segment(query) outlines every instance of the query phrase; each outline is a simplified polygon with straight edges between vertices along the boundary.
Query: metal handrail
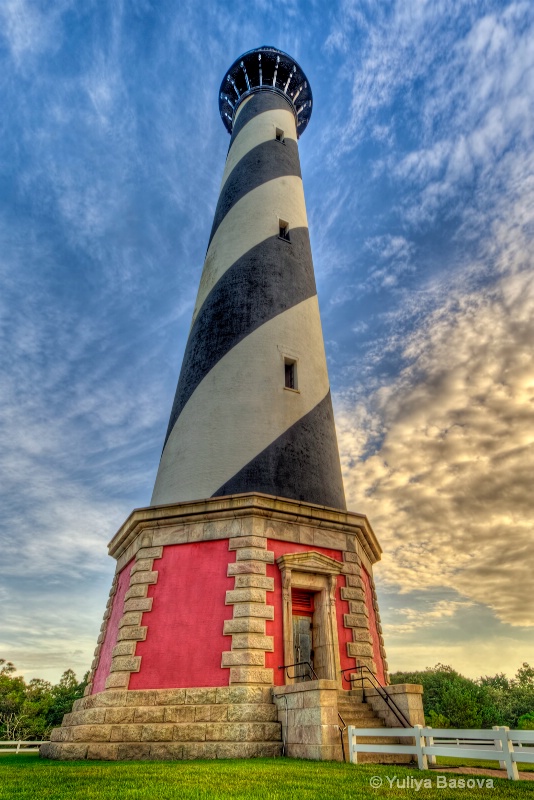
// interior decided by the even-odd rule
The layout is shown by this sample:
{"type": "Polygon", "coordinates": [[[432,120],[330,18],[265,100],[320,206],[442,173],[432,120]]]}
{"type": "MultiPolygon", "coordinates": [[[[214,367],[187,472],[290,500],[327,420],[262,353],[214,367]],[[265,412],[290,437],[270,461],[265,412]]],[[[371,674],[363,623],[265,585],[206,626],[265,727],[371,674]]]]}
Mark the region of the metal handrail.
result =
{"type": "Polygon", "coordinates": [[[411,723],[404,714],[384,687],[380,682],[375,674],[365,665],[359,665],[357,666],[341,670],[343,679],[348,681],[352,689],[354,680],[361,680],[362,698],[362,702],[366,702],[365,693],[364,681],[367,680],[372,688],[376,690],[378,694],[404,728],[408,728],[412,727],[411,723]],[[346,672],[352,673],[360,671],[360,676],[353,677],[352,674],[348,679],[345,675],[346,672]],[[364,670],[369,674],[364,675],[364,670]]]}
{"type": "Polygon", "coordinates": [[[273,700],[283,698],[285,702],[286,721],[285,728],[282,724],[282,755],[285,756],[287,755],[287,745],[286,738],[287,740],[288,722],[288,697],[284,694],[273,694],[273,700]]]}
{"type": "Polygon", "coordinates": [[[312,664],[308,661],[301,661],[303,662],[298,662],[288,665],[279,665],[277,669],[282,669],[286,670],[286,676],[291,680],[304,677],[307,680],[317,680],[319,679],[313,668],[312,664]],[[296,675],[290,676],[288,670],[299,666],[307,666],[309,670],[309,674],[306,676],[296,675]]]}
{"type": "Polygon", "coordinates": [[[343,761],[346,762],[346,757],[344,743],[343,734],[346,729],[347,731],[347,726],[342,716],[338,713],[338,717],[341,722],[343,727],[338,724],[338,728],[340,733],[341,745],[342,749],[343,761]]]}

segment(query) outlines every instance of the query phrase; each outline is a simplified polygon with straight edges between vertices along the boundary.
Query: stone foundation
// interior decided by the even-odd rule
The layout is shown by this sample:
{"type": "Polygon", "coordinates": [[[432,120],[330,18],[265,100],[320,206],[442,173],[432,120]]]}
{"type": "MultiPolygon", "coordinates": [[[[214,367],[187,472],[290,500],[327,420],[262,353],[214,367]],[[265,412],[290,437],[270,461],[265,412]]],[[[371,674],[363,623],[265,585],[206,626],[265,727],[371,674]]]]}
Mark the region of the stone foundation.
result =
{"type": "Polygon", "coordinates": [[[277,709],[272,701],[270,688],[256,687],[221,687],[214,688],[126,691],[107,691],[85,697],[75,702],[72,712],[64,717],[61,728],[53,729],[50,742],[40,748],[41,757],[60,760],[83,759],[113,760],[142,759],[166,760],[259,757],[274,757],[282,755],[281,726],[277,719],[277,709]]]}
{"type": "Polygon", "coordinates": [[[282,726],[286,753],[288,757],[316,760],[342,760],[342,750],[340,737],[338,711],[338,685],[336,681],[318,680],[277,687],[272,691],[278,710],[278,719],[282,726]]]}

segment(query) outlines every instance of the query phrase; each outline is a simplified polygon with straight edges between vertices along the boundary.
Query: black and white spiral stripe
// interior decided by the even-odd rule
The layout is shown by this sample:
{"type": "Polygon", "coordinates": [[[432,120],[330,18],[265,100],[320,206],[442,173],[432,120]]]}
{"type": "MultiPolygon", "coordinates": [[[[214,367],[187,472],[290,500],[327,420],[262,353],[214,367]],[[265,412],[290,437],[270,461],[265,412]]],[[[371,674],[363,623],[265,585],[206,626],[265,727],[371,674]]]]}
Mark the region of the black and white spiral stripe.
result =
{"type": "Polygon", "coordinates": [[[345,509],[345,504],[314,277],[293,112],[282,96],[262,91],[248,98],[239,110],[234,127],[193,318],[152,499],[153,505],[254,491],[345,509]],[[297,363],[298,392],[284,389],[284,359],[289,357],[297,363]],[[279,237],[279,222],[282,218],[290,224],[290,243],[279,237]],[[276,129],[284,130],[285,142],[275,140],[276,129]]]}

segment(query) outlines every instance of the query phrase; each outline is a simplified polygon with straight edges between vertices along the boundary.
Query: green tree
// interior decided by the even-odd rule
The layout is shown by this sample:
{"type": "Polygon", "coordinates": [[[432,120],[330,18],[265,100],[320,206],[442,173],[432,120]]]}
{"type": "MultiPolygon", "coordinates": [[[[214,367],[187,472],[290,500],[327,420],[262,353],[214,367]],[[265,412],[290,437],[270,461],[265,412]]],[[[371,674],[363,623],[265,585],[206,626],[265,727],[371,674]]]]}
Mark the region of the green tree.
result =
{"type": "Polygon", "coordinates": [[[463,676],[450,666],[438,664],[433,668],[428,668],[422,672],[396,673],[391,676],[391,683],[417,683],[422,685],[424,689],[423,700],[425,719],[431,727],[441,727],[443,722],[447,722],[443,727],[462,728],[487,728],[497,724],[505,724],[503,715],[492,693],[488,687],[463,676]]]}
{"type": "Polygon", "coordinates": [[[83,696],[84,690],[87,684],[89,673],[87,672],[80,683],[72,669],[68,669],[63,674],[59,682],[56,686],[52,687],[51,696],[52,701],[46,713],[46,720],[49,729],[59,726],[65,713],[69,713],[75,700],[83,696]]]}
{"type": "Polygon", "coordinates": [[[32,679],[26,686],[24,702],[22,707],[25,720],[25,727],[26,733],[25,738],[32,740],[37,740],[48,737],[49,729],[46,717],[47,713],[52,701],[52,685],[48,682],[41,679],[32,679]]]}
{"type": "Polygon", "coordinates": [[[13,663],[0,658],[0,739],[14,740],[25,736],[26,727],[26,716],[23,709],[26,689],[24,678],[13,675],[16,671],[13,663]]]}
{"type": "Polygon", "coordinates": [[[11,740],[23,739],[38,740],[47,738],[52,728],[61,724],[64,714],[70,711],[75,700],[82,696],[88,679],[88,672],[80,683],[72,670],[65,671],[58,684],[54,685],[41,679],[33,679],[26,683],[23,677],[15,675],[16,670],[13,664],[0,658],[0,739],[11,740]]]}
{"type": "Polygon", "coordinates": [[[525,661],[517,671],[515,677],[509,680],[500,675],[481,678],[480,683],[488,688],[496,704],[502,712],[503,723],[514,729],[518,727],[520,718],[530,712],[534,712],[534,669],[525,661]]]}
{"type": "Polygon", "coordinates": [[[523,730],[534,730],[534,712],[528,712],[520,717],[518,721],[518,729],[523,730]]]}
{"type": "Polygon", "coordinates": [[[426,722],[433,727],[486,728],[496,725],[507,725],[514,730],[521,724],[529,724],[530,714],[534,714],[534,668],[524,661],[513,679],[509,679],[502,673],[473,680],[461,675],[451,667],[439,664],[432,668],[417,672],[396,673],[391,676],[392,683],[418,683],[424,686],[423,702],[426,722]]]}
{"type": "Polygon", "coordinates": [[[524,688],[530,688],[534,689],[534,667],[531,667],[527,662],[523,662],[522,667],[519,668],[516,674],[514,681],[516,684],[524,688]]]}

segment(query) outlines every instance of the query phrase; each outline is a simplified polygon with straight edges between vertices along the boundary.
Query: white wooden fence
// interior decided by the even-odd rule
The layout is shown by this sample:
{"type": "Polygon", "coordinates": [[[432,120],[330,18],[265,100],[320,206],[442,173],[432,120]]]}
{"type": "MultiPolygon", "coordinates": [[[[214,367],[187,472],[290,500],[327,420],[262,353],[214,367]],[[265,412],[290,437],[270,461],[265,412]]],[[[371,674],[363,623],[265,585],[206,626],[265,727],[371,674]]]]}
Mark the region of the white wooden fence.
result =
{"type": "Polygon", "coordinates": [[[385,729],[348,727],[349,750],[351,763],[357,763],[359,753],[394,754],[409,754],[416,755],[419,769],[429,769],[428,765],[436,763],[436,756],[445,756],[463,759],[491,760],[498,761],[501,767],[506,769],[508,778],[518,780],[517,762],[534,763],[534,731],[512,731],[505,727],[495,727],[491,730],[451,729],[435,729],[417,725],[412,728],[389,728],[385,729]],[[376,737],[413,738],[413,744],[398,744],[394,743],[372,744],[358,742],[359,737],[376,737]]]}
{"type": "Polygon", "coordinates": [[[42,741],[19,741],[7,740],[5,741],[0,741],[0,753],[17,753],[38,752],[39,748],[44,742],[42,741]]]}

